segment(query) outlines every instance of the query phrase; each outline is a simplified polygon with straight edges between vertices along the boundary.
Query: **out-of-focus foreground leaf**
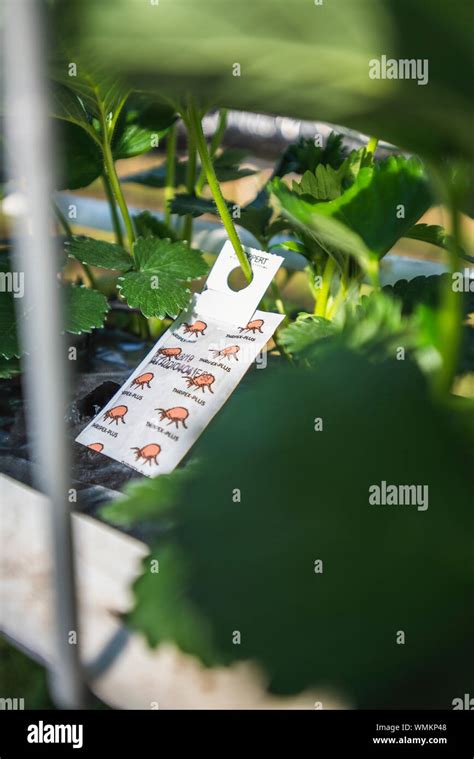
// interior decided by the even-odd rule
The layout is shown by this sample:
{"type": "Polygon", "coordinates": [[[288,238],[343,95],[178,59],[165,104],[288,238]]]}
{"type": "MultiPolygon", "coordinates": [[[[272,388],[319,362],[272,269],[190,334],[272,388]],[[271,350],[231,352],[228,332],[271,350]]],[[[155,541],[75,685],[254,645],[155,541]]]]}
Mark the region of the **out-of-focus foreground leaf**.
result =
{"type": "Polygon", "coordinates": [[[63,0],[64,10],[56,14],[57,34],[79,40],[84,53],[127,75],[131,84],[161,92],[172,99],[184,100],[189,93],[198,94],[202,103],[339,123],[373,134],[410,150],[433,156],[450,152],[466,157],[473,155],[472,127],[473,117],[472,92],[473,49],[472,42],[472,8],[463,0],[433,0],[428,5],[425,0],[334,0],[317,5],[306,0],[276,0],[272,3],[243,0],[238,3],[204,0],[198,3],[178,0],[157,5],[126,0],[82,0],[76,4],[63,0]],[[422,86],[412,79],[370,79],[369,61],[384,54],[386,58],[428,60],[428,83],[422,86]]]}
{"type": "Polygon", "coordinates": [[[430,398],[422,376],[412,362],[392,360],[373,365],[365,357],[337,349],[313,370],[285,369],[255,372],[254,381],[233,396],[203,435],[192,452],[197,464],[187,479],[180,476],[180,489],[162,488],[159,480],[131,487],[131,500],[122,502],[122,520],[130,521],[148,489],[146,517],[151,518],[155,491],[155,516],[169,527],[168,535],[155,545],[135,586],[135,606],[128,619],[154,645],[170,640],[210,664],[252,659],[263,667],[273,691],[292,694],[315,684],[337,692],[359,707],[450,708],[453,695],[467,692],[474,673],[469,654],[474,631],[467,611],[472,595],[474,576],[471,558],[473,472],[467,435],[430,398]],[[427,486],[429,507],[369,505],[369,487],[383,482],[427,486]],[[150,557],[159,561],[159,572],[151,571],[150,557]],[[405,633],[405,644],[396,644],[399,630],[405,633]],[[241,634],[240,646],[233,643],[236,630],[241,634]],[[315,572],[316,561],[322,561],[322,572],[315,572]]]}

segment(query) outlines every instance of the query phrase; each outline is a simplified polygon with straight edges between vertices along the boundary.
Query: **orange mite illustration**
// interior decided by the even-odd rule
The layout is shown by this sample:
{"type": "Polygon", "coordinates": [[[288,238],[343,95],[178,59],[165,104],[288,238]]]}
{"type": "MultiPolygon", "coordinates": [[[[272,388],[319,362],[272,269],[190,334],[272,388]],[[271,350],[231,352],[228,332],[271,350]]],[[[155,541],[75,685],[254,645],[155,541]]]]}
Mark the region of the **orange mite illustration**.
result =
{"type": "Polygon", "coordinates": [[[136,461],[142,458],[151,465],[154,460],[154,464],[158,464],[157,457],[161,450],[160,445],[153,443],[147,445],[142,448],[134,447],[130,449],[135,451],[136,461]]]}
{"type": "Polygon", "coordinates": [[[186,382],[188,383],[188,389],[192,386],[202,389],[203,394],[207,386],[212,394],[213,392],[212,387],[211,387],[215,380],[215,378],[212,374],[208,373],[204,373],[194,378],[186,378],[186,382]]]}
{"type": "Polygon", "coordinates": [[[128,411],[128,407],[124,405],[120,405],[111,409],[104,414],[104,420],[108,418],[110,420],[109,423],[110,425],[114,420],[117,426],[120,420],[125,423],[124,417],[128,411]]]}
{"type": "Polygon", "coordinates": [[[256,331],[263,333],[261,328],[264,324],[264,320],[260,319],[256,319],[247,323],[246,327],[240,327],[239,330],[242,333],[251,331],[254,335],[256,331]]]}
{"type": "Polygon", "coordinates": [[[103,450],[104,446],[102,443],[93,443],[86,446],[90,449],[97,452],[101,452],[103,450]]]}
{"type": "Polygon", "coordinates": [[[169,420],[168,425],[174,423],[176,424],[176,428],[178,428],[180,423],[182,423],[183,427],[187,429],[186,420],[189,416],[189,412],[186,408],[182,407],[174,407],[166,410],[160,408],[155,410],[161,413],[161,420],[162,422],[165,418],[169,420]]]}
{"type": "Polygon", "coordinates": [[[158,350],[157,353],[158,354],[164,355],[169,357],[178,356],[182,353],[182,349],[178,347],[174,348],[163,348],[158,350]]]}
{"type": "Polygon", "coordinates": [[[183,324],[185,334],[189,333],[197,336],[200,334],[205,334],[205,330],[207,327],[206,323],[199,320],[190,325],[186,323],[183,324]]]}
{"type": "Polygon", "coordinates": [[[236,345],[232,345],[221,350],[210,349],[214,354],[214,358],[221,357],[226,357],[229,361],[232,355],[237,362],[238,358],[236,354],[240,351],[240,347],[236,345]]]}
{"type": "Polygon", "coordinates": [[[154,374],[150,372],[147,372],[135,378],[131,384],[131,386],[137,385],[141,390],[146,385],[150,389],[150,381],[154,378],[154,374]]]}

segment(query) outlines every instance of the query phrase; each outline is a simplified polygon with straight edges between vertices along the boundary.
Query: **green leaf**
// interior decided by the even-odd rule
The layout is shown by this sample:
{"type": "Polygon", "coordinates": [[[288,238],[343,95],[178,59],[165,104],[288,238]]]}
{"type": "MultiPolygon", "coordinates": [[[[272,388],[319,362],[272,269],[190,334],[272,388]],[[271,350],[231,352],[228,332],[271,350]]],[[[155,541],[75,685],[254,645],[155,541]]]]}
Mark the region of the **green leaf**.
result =
{"type": "Polygon", "coordinates": [[[137,271],[130,272],[120,277],[118,286],[130,306],[139,309],[147,317],[155,316],[163,319],[167,314],[173,318],[189,303],[190,291],[183,283],[202,276],[209,270],[199,251],[190,249],[185,243],[153,238],[139,238],[134,245],[134,254],[137,271]]]}
{"type": "Polygon", "coordinates": [[[307,171],[314,173],[318,165],[328,165],[335,169],[339,167],[343,161],[347,152],[342,145],[343,140],[343,136],[332,131],[327,139],[326,144],[322,147],[315,145],[314,139],[301,138],[296,144],[289,145],[285,150],[278,163],[273,176],[282,177],[290,173],[294,173],[303,174],[307,171]]]}
{"type": "Polygon", "coordinates": [[[120,134],[117,129],[112,148],[113,156],[115,160],[128,158],[146,153],[152,149],[152,141],[154,134],[148,130],[144,129],[137,124],[126,124],[120,134]]]}
{"type": "Polygon", "coordinates": [[[139,214],[133,216],[133,221],[138,237],[150,237],[167,238],[174,241],[177,239],[174,230],[162,221],[158,219],[148,211],[144,211],[139,214]]]}
{"type": "Polygon", "coordinates": [[[269,227],[269,222],[273,214],[273,209],[268,206],[257,207],[248,206],[242,209],[240,218],[235,219],[236,224],[244,228],[254,235],[255,238],[262,243],[266,243],[269,227]]]}
{"type": "Polygon", "coordinates": [[[55,129],[57,137],[57,145],[59,156],[60,181],[57,185],[57,189],[67,189],[71,190],[86,187],[98,178],[103,170],[103,160],[100,148],[87,131],[76,124],[56,119],[55,129]]]}
{"type": "Polygon", "coordinates": [[[191,90],[199,102],[212,102],[214,107],[225,106],[261,113],[289,115],[298,119],[317,119],[327,123],[342,124],[366,134],[374,134],[409,151],[436,158],[449,155],[473,156],[472,125],[472,9],[465,0],[434,4],[427,29],[427,0],[342,0],[324,4],[324,12],[315,13],[314,2],[300,0],[278,5],[278,13],[268,13],[268,3],[255,3],[243,12],[239,4],[203,0],[191,8],[191,3],[168,3],[165,12],[150,14],[148,4],[117,0],[113,3],[81,2],[81,21],[75,32],[82,31],[91,49],[114,70],[127,70],[139,87],[145,81],[172,100],[191,90]],[[429,84],[421,87],[416,80],[370,79],[369,62],[383,51],[394,60],[429,60],[429,84]],[[229,80],[229,45],[236,53],[245,75],[229,80]]]}
{"type": "MultiPolygon", "coordinates": [[[[454,237],[447,233],[443,227],[438,225],[416,224],[405,233],[404,237],[421,241],[444,249],[449,251],[453,249],[455,245],[454,237]]],[[[474,257],[468,255],[462,248],[458,247],[458,255],[467,260],[474,263],[474,257]]]]}
{"type": "Polygon", "coordinates": [[[124,248],[116,244],[87,237],[74,236],[65,242],[65,251],[72,257],[85,264],[112,270],[127,271],[133,267],[133,259],[124,248]]]}
{"type": "MultiPolygon", "coordinates": [[[[446,708],[474,674],[470,653],[474,629],[464,610],[474,582],[471,539],[473,471],[469,455],[469,438],[432,399],[421,374],[413,362],[392,360],[376,364],[345,350],[335,350],[314,369],[289,368],[259,373],[245,392],[233,394],[197,443],[200,463],[189,481],[172,498],[164,523],[173,526],[165,541],[154,546],[150,559],[159,559],[159,572],[152,576],[149,563],[135,587],[135,606],[128,621],[154,645],[167,638],[210,665],[252,660],[264,669],[271,691],[288,694],[319,687],[342,695],[357,708],[446,708]],[[427,486],[428,508],[423,512],[414,505],[371,505],[369,489],[382,483],[427,486]],[[394,631],[399,630],[401,618],[410,626],[410,645],[394,646],[394,631]],[[229,483],[238,483],[246,508],[229,507],[229,483]],[[242,630],[241,645],[233,645],[232,630],[242,630]],[[325,430],[315,432],[314,417],[321,418],[325,430]],[[444,640],[444,656],[439,656],[439,640],[444,640]],[[261,463],[272,461],[271,474],[261,463]],[[319,574],[314,561],[323,562],[319,574]]],[[[150,493],[158,486],[159,478],[147,482],[150,493]]]]}
{"type": "Polygon", "coordinates": [[[173,474],[164,474],[157,478],[157,486],[152,489],[148,488],[148,480],[134,481],[126,485],[122,496],[101,507],[99,513],[101,518],[113,524],[129,528],[136,524],[166,515],[177,494],[180,492],[182,484],[188,480],[194,471],[195,463],[191,463],[185,467],[177,469],[173,474]]]}
{"type": "Polygon", "coordinates": [[[397,346],[402,345],[407,350],[417,345],[419,337],[415,321],[403,317],[401,304],[389,297],[384,292],[374,291],[367,296],[363,296],[358,304],[347,303],[343,319],[342,329],[340,335],[341,342],[347,347],[364,352],[378,360],[395,354],[397,346]]]}
{"type": "MultiPolygon", "coordinates": [[[[170,205],[171,211],[172,214],[185,215],[192,215],[194,218],[204,214],[209,214],[218,215],[218,210],[213,200],[195,196],[195,195],[183,193],[175,195],[170,205]]],[[[233,202],[227,202],[228,210],[232,210],[233,202]]]]}
{"type": "MultiPolygon", "coordinates": [[[[214,167],[218,181],[223,182],[235,180],[255,174],[255,170],[245,168],[241,168],[237,165],[248,152],[237,149],[231,148],[225,150],[218,156],[214,160],[214,167]]],[[[123,182],[131,182],[155,188],[164,188],[166,184],[166,164],[161,165],[144,171],[129,175],[122,179],[123,182]]],[[[185,186],[186,180],[188,161],[184,160],[175,163],[175,187],[185,186]]]]}
{"type": "Polygon", "coordinates": [[[62,84],[57,83],[52,87],[51,102],[51,109],[52,115],[56,118],[73,124],[88,132],[89,136],[94,140],[99,143],[99,137],[91,123],[91,118],[85,108],[83,103],[71,88],[62,84]]]}
{"type": "Polygon", "coordinates": [[[115,130],[112,142],[112,151],[115,160],[131,157],[145,153],[157,146],[157,142],[165,135],[170,127],[178,119],[174,109],[152,101],[144,95],[134,94],[129,97],[121,111],[115,130]]]}
{"type": "MultiPolygon", "coordinates": [[[[448,286],[452,286],[452,275],[448,273],[444,273],[439,275],[423,276],[419,276],[407,281],[406,279],[399,280],[393,285],[387,285],[383,287],[383,291],[392,297],[399,299],[402,304],[403,314],[410,314],[414,312],[417,306],[423,305],[436,310],[440,304],[443,290],[448,286]]],[[[474,311],[474,293],[470,292],[458,293],[463,300],[463,313],[466,315],[474,311]]]]}
{"type": "Polygon", "coordinates": [[[93,329],[103,327],[105,316],[109,309],[106,297],[97,291],[86,287],[69,284],[64,287],[66,316],[66,331],[73,334],[90,333],[93,329]]]}
{"type": "Polygon", "coordinates": [[[175,109],[168,104],[163,102],[158,98],[148,93],[142,92],[135,92],[128,98],[125,109],[131,120],[150,132],[165,134],[168,130],[178,119],[178,115],[175,109]]]}
{"type": "Polygon", "coordinates": [[[58,84],[58,89],[55,95],[55,104],[54,115],[81,125],[90,122],[91,116],[100,122],[102,116],[106,117],[108,133],[112,136],[119,117],[126,100],[130,92],[129,88],[118,79],[113,77],[98,64],[83,61],[70,57],[68,59],[58,60],[53,67],[52,76],[58,84]],[[70,63],[73,59],[78,67],[74,75],[70,76],[70,63]],[[79,104],[74,102],[74,95],[79,104]],[[81,104],[83,107],[81,116],[81,104]]]}
{"type": "MultiPolygon", "coordinates": [[[[166,184],[166,164],[162,165],[126,176],[120,180],[125,183],[135,183],[150,187],[163,189],[166,184]]],[[[175,166],[175,185],[176,187],[185,185],[186,179],[186,170],[187,162],[177,162],[175,166]]]]}
{"type": "Polygon", "coordinates": [[[299,195],[310,196],[305,199],[323,200],[331,200],[340,196],[342,192],[342,178],[339,173],[330,166],[325,166],[321,164],[317,166],[315,173],[306,171],[299,183],[293,181],[292,189],[299,195]]]}
{"type": "Polygon", "coordinates": [[[0,355],[0,379],[8,379],[19,374],[21,372],[21,368],[19,360],[17,358],[7,359],[0,355]]]}
{"type": "Polygon", "coordinates": [[[341,267],[345,254],[353,254],[369,274],[373,265],[374,257],[380,258],[389,251],[400,237],[404,236],[414,223],[430,207],[431,197],[423,167],[418,160],[392,156],[372,167],[363,167],[359,172],[354,183],[337,198],[329,202],[308,203],[305,198],[289,192],[281,180],[275,179],[269,186],[283,206],[283,213],[288,216],[304,231],[308,231],[323,249],[335,258],[341,267]],[[332,220],[347,230],[344,235],[342,229],[326,222],[332,220]]]}
{"type": "Polygon", "coordinates": [[[313,206],[313,213],[338,220],[358,235],[369,249],[377,254],[381,259],[394,245],[430,207],[431,197],[424,169],[418,160],[392,156],[373,166],[361,169],[353,185],[338,198],[327,203],[318,203],[313,206]]]}
{"type": "Polygon", "coordinates": [[[272,190],[282,206],[282,211],[305,235],[309,237],[330,256],[334,258],[340,269],[343,270],[347,256],[353,256],[366,272],[372,277],[374,270],[375,254],[367,248],[363,240],[358,234],[335,218],[318,213],[313,210],[326,206],[330,206],[332,202],[312,204],[288,190],[281,180],[275,179],[272,184],[272,190]]]}
{"type": "Polygon", "coordinates": [[[127,616],[128,625],[145,633],[151,645],[157,645],[164,642],[173,642],[178,644],[182,651],[193,654],[198,649],[204,662],[210,664],[215,660],[217,653],[212,641],[210,627],[194,603],[186,597],[187,578],[185,558],[173,547],[163,545],[143,561],[144,572],[135,583],[134,588],[137,599],[141,600],[127,616]]]}
{"type": "Polygon", "coordinates": [[[249,151],[236,148],[226,148],[217,156],[213,160],[214,169],[219,182],[224,183],[228,181],[234,181],[246,177],[254,175],[256,170],[248,168],[241,168],[239,165],[247,155],[249,151]]]}
{"type": "Polygon", "coordinates": [[[312,353],[316,342],[334,336],[338,330],[334,323],[324,318],[308,314],[299,314],[297,319],[287,327],[279,331],[279,340],[287,352],[294,357],[300,360],[305,360],[307,352],[312,353]]]}

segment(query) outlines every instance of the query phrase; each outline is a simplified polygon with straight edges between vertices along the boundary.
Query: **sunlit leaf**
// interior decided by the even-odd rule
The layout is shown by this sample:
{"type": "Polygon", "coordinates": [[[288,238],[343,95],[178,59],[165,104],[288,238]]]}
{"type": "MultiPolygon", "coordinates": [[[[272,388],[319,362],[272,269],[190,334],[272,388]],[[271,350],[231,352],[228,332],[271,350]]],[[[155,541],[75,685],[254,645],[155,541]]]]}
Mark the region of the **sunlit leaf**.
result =
{"type": "Polygon", "coordinates": [[[209,270],[199,251],[190,249],[185,243],[148,237],[138,239],[134,246],[135,271],[129,272],[120,277],[118,286],[127,302],[133,308],[139,308],[146,318],[154,316],[163,318],[167,315],[174,318],[189,302],[190,292],[184,283],[203,275],[209,270]]]}

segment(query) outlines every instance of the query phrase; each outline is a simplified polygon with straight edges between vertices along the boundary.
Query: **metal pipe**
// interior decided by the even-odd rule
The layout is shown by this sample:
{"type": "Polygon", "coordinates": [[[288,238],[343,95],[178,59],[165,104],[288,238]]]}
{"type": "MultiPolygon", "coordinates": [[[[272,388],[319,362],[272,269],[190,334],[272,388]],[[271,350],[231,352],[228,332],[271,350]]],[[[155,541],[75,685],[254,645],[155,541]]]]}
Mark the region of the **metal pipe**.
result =
{"type": "Polygon", "coordinates": [[[21,198],[21,212],[16,219],[15,266],[24,275],[24,298],[17,300],[21,342],[23,350],[24,386],[27,403],[30,447],[35,461],[39,466],[36,487],[49,496],[51,504],[51,546],[54,566],[53,589],[56,636],[55,660],[50,673],[50,686],[55,703],[62,708],[81,708],[84,703],[84,689],[80,663],[70,506],[68,494],[70,488],[68,451],[64,417],[67,400],[67,379],[65,345],[61,337],[63,320],[57,274],[58,255],[52,234],[51,200],[54,176],[46,79],[45,52],[41,12],[43,5],[35,0],[6,0],[4,7],[4,30],[7,154],[10,178],[14,181],[21,198]]]}

